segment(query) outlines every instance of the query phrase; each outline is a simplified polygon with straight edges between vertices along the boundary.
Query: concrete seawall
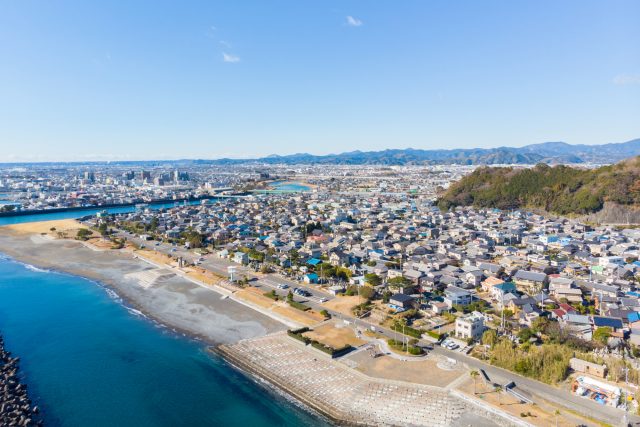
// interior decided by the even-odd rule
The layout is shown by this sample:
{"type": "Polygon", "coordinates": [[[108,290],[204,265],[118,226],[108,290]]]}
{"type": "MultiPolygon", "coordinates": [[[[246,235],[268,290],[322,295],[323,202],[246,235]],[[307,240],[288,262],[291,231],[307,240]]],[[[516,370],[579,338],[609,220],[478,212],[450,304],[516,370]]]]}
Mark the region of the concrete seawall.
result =
{"type": "Polygon", "coordinates": [[[506,416],[499,411],[488,411],[480,405],[473,404],[439,387],[369,377],[338,362],[319,357],[281,332],[269,336],[247,340],[231,345],[223,345],[213,349],[234,366],[264,380],[340,425],[379,425],[402,426],[408,425],[430,427],[456,425],[467,413],[474,413],[492,421],[495,426],[523,426],[527,424],[506,416]]]}

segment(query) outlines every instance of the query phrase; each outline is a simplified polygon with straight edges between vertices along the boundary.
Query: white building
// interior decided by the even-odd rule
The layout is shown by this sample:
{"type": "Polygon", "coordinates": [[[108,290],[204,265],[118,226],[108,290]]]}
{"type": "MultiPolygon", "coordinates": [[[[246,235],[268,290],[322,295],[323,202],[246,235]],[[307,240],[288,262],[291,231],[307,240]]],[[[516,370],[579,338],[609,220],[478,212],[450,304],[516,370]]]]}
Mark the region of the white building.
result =
{"type": "Polygon", "coordinates": [[[610,264],[620,265],[621,266],[625,264],[625,260],[622,257],[618,256],[606,256],[599,258],[599,265],[603,267],[605,267],[610,264]]]}
{"type": "Polygon", "coordinates": [[[476,340],[480,339],[485,329],[484,324],[484,317],[481,313],[474,311],[474,312],[467,314],[456,319],[455,328],[455,333],[458,338],[467,339],[472,338],[476,340]]]}

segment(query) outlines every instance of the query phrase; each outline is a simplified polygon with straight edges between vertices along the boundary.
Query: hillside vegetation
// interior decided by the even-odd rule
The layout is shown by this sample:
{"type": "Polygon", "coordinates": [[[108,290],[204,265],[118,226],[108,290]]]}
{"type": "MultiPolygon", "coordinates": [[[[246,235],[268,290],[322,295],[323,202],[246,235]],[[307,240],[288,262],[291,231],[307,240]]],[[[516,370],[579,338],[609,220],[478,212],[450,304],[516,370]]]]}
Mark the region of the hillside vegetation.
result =
{"type": "Polygon", "coordinates": [[[599,211],[606,201],[622,205],[640,206],[640,157],[636,157],[617,164],[590,170],[561,166],[552,167],[545,164],[540,164],[530,169],[517,169],[509,167],[481,167],[452,185],[440,199],[437,204],[444,211],[456,206],[469,206],[504,209],[523,208],[537,208],[559,214],[586,214],[599,211]]]}

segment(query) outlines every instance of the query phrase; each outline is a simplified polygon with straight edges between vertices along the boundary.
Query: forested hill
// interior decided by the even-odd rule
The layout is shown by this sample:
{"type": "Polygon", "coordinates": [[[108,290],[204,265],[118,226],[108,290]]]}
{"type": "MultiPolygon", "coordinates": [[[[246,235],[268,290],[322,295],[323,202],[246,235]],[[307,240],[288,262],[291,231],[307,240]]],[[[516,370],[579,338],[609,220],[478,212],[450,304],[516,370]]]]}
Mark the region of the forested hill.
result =
{"type": "Polygon", "coordinates": [[[529,169],[506,167],[481,167],[452,185],[437,203],[443,211],[456,206],[470,206],[505,209],[522,208],[537,208],[559,214],[585,214],[599,211],[606,201],[629,206],[640,207],[640,156],[612,165],[589,170],[563,166],[552,167],[543,163],[529,169]]]}

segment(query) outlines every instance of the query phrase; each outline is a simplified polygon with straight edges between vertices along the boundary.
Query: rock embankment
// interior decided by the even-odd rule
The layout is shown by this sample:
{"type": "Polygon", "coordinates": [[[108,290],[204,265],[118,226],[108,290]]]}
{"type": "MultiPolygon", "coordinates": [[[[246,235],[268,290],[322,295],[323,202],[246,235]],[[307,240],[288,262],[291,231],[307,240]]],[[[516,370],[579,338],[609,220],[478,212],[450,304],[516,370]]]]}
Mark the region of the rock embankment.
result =
{"type": "Polygon", "coordinates": [[[15,357],[11,357],[11,353],[5,350],[4,345],[4,340],[0,336],[0,427],[9,426],[40,426],[42,423],[38,416],[39,411],[37,406],[32,406],[32,403],[28,396],[26,385],[21,383],[19,378],[18,369],[19,358],[15,357]]]}

